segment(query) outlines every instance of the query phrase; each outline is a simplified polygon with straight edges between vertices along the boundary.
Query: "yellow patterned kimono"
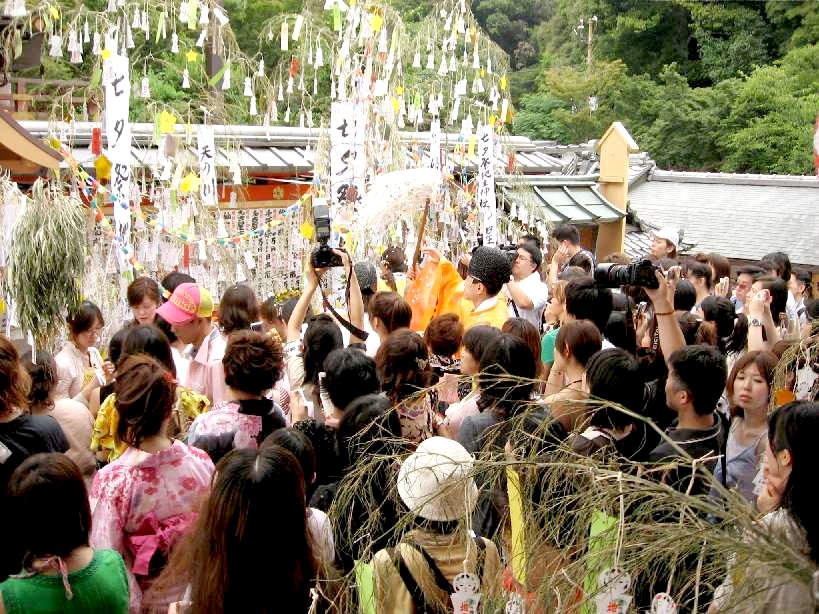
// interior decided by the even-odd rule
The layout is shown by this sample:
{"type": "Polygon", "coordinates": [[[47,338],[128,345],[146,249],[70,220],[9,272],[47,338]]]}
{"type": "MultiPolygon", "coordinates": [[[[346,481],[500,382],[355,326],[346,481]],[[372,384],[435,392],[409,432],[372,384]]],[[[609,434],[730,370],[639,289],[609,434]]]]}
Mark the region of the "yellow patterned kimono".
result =
{"type": "MultiPolygon", "coordinates": [[[[115,394],[110,394],[101,404],[94,424],[90,447],[93,452],[101,452],[107,456],[106,461],[111,462],[120,456],[128,448],[127,444],[118,440],[116,436],[118,421],[118,415],[115,405],[115,394]]],[[[208,398],[187,388],[179,386],[177,392],[177,398],[172,415],[168,434],[177,439],[184,440],[190,425],[196,417],[210,409],[210,402],[208,398]]]]}

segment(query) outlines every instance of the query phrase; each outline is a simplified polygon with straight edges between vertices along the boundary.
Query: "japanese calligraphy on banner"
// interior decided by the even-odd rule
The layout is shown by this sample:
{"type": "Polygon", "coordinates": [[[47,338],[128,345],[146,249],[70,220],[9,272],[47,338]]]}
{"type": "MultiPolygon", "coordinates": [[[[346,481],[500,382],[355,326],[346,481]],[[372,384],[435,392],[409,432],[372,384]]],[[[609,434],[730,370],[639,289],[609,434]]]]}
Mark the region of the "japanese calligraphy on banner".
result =
{"type": "Polygon", "coordinates": [[[497,212],[495,191],[494,160],[494,134],[492,125],[487,123],[479,127],[478,134],[478,170],[477,201],[480,212],[480,226],[483,239],[483,245],[496,246],[498,241],[497,212]]]}
{"type": "Polygon", "coordinates": [[[129,203],[131,192],[131,129],[129,121],[130,85],[128,58],[114,53],[106,60],[105,105],[104,117],[107,143],[106,156],[112,164],[110,186],[110,191],[112,195],[115,227],[115,239],[120,248],[118,252],[120,271],[123,276],[130,275],[131,229],[131,213],[129,203]]]}
{"type": "Polygon", "coordinates": [[[212,126],[206,125],[200,125],[198,129],[197,140],[197,149],[200,171],[200,193],[203,204],[213,206],[217,204],[216,183],[215,160],[214,130],[212,126]]]}
{"type": "Polygon", "coordinates": [[[431,120],[430,127],[430,148],[431,168],[441,170],[441,144],[440,121],[438,118],[431,120]]]}
{"type": "Polygon", "coordinates": [[[365,130],[366,115],[354,102],[333,102],[331,110],[330,167],[331,176],[330,187],[332,195],[332,204],[336,205],[359,200],[362,196],[366,171],[365,130]]]}

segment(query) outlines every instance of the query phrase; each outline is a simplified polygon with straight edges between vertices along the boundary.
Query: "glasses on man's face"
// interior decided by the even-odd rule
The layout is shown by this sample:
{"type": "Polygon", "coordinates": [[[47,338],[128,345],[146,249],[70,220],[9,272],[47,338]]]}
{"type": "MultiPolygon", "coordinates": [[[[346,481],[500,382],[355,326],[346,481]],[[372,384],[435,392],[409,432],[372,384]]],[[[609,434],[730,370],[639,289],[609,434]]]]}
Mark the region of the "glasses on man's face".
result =
{"type": "Polygon", "coordinates": [[[533,262],[530,257],[522,255],[523,254],[518,253],[515,257],[515,261],[521,261],[519,262],[529,263],[533,262]]]}

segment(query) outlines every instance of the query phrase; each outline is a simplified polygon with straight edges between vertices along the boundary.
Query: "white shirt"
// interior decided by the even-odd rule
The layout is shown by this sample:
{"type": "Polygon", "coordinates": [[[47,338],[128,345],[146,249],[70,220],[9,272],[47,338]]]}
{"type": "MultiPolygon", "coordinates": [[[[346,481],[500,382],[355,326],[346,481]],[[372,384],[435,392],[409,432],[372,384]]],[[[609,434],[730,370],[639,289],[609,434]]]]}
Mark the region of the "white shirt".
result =
{"type": "Polygon", "coordinates": [[[533,309],[525,309],[517,305],[518,315],[516,314],[510,298],[509,311],[509,317],[521,317],[532,323],[539,331],[543,313],[548,301],[549,294],[548,285],[541,280],[540,273],[536,271],[525,278],[517,282],[521,289],[531,301],[533,304],[533,309]]]}

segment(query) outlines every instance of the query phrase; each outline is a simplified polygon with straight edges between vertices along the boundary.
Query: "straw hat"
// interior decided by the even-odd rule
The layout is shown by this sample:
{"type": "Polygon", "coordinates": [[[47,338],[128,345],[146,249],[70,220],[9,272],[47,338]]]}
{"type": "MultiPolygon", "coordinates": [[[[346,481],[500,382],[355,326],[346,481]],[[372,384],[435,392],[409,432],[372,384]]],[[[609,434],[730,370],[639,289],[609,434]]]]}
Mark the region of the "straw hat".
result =
{"type": "Polygon", "coordinates": [[[471,513],[477,501],[478,489],[471,475],[474,459],[460,443],[444,437],[432,437],[423,441],[414,453],[403,462],[399,472],[397,485],[399,496],[412,513],[420,517],[434,521],[450,521],[462,519],[471,513]]]}

